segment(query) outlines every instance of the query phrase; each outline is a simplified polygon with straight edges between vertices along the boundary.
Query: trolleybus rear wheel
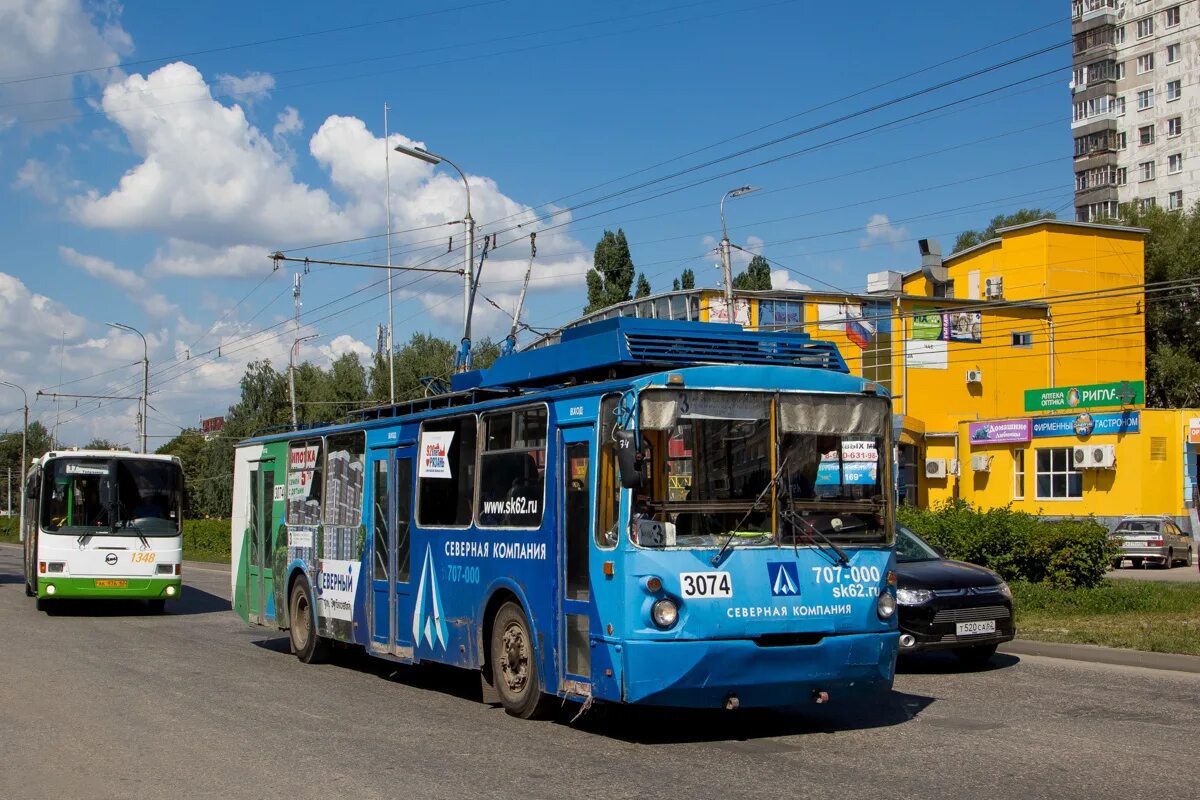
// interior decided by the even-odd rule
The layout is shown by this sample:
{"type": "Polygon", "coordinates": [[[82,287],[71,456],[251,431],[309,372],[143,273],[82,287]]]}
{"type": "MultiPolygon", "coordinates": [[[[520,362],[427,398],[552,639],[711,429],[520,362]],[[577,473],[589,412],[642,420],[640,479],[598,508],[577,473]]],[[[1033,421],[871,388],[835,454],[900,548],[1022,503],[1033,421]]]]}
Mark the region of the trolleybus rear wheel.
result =
{"type": "Polygon", "coordinates": [[[317,634],[310,598],[311,594],[307,580],[303,577],[296,580],[292,588],[289,601],[289,628],[292,651],[303,663],[319,663],[327,659],[329,651],[329,642],[317,634]]]}
{"type": "Polygon", "coordinates": [[[499,609],[493,622],[490,649],[494,685],[507,713],[518,718],[528,719],[546,715],[552,698],[543,693],[530,626],[520,606],[509,601],[499,609]]]}

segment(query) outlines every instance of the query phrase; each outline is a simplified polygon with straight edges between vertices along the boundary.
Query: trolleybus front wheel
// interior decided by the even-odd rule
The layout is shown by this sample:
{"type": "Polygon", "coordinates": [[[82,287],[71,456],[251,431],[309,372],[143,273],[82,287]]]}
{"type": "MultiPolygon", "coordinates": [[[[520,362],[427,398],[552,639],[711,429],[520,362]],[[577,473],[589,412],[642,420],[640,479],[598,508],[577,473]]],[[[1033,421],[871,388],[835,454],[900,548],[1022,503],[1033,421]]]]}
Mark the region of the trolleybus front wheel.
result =
{"type": "Polygon", "coordinates": [[[507,602],[499,609],[493,622],[490,648],[493,682],[502,704],[508,714],[525,720],[546,715],[554,697],[543,694],[530,627],[522,608],[514,602],[507,602]]]}
{"type": "Polygon", "coordinates": [[[289,629],[292,652],[304,663],[319,663],[327,659],[329,651],[329,641],[317,635],[310,598],[311,592],[306,578],[300,576],[293,585],[289,600],[289,629]]]}

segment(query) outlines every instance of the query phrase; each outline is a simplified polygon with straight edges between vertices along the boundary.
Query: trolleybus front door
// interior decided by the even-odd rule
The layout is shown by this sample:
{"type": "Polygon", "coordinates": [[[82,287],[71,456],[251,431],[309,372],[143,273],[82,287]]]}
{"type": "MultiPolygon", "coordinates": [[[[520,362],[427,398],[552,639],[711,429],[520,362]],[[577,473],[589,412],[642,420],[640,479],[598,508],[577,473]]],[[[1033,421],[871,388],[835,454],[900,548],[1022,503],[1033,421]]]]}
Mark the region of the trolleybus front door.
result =
{"type": "Polygon", "coordinates": [[[377,450],[372,453],[371,467],[373,547],[371,581],[371,649],[376,652],[392,654],[402,658],[412,659],[412,643],[401,620],[400,609],[408,606],[410,591],[410,545],[409,540],[412,500],[414,451],[412,446],[377,450]]]}
{"type": "Polygon", "coordinates": [[[589,556],[593,515],[592,504],[593,471],[591,453],[595,430],[591,425],[560,429],[559,505],[561,517],[559,526],[560,544],[561,625],[560,634],[565,646],[558,649],[562,663],[557,665],[563,683],[562,690],[572,694],[590,694],[591,674],[589,635],[591,620],[591,593],[589,573],[589,556]]]}
{"type": "Polygon", "coordinates": [[[274,588],[272,564],[272,553],[274,541],[273,505],[274,501],[274,469],[260,467],[251,470],[251,505],[249,517],[247,603],[249,621],[261,624],[274,619],[274,588]]]}

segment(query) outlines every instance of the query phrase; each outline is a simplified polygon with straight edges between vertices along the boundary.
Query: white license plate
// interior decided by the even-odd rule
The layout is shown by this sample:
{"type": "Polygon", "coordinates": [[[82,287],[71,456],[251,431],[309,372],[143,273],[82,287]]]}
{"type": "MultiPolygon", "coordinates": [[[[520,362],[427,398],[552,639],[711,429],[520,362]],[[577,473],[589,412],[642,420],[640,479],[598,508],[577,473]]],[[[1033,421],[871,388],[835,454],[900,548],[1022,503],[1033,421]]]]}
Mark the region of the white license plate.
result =
{"type": "Polygon", "coordinates": [[[700,599],[723,598],[731,598],[733,593],[731,575],[727,572],[693,572],[679,574],[682,597],[687,598],[700,599]]]}
{"type": "Polygon", "coordinates": [[[985,621],[961,622],[956,624],[956,636],[967,636],[991,633],[995,633],[996,629],[996,622],[993,620],[985,621]]]}

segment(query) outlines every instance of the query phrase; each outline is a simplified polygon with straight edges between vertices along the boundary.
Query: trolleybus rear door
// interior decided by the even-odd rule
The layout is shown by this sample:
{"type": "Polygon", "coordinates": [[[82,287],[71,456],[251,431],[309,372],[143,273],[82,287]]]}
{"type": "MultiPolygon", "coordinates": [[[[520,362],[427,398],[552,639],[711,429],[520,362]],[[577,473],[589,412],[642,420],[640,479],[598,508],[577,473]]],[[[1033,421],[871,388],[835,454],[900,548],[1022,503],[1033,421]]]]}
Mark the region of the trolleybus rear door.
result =
{"type": "Polygon", "coordinates": [[[409,535],[411,514],[413,447],[374,450],[371,457],[372,519],[373,543],[371,582],[371,650],[385,652],[404,658],[412,658],[412,645],[400,620],[399,608],[407,606],[410,592],[409,535]]]}
{"type": "Polygon", "coordinates": [[[596,430],[591,426],[560,428],[559,478],[560,522],[558,526],[561,598],[560,633],[563,646],[558,649],[561,662],[558,666],[563,691],[579,695],[590,694],[591,677],[589,636],[591,617],[591,591],[589,573],[589,550],[592,537],[592,467],[591,450],[596,430]]]}
{"type": "Polygon", "coordinates": [[[273,505],[274,499],[274,469],[268,465],[260,465],[250,471],[251,483],[251,505],[249,517],[247,603],[249,620],[261,624],[274,619],[272,554],[274,535],[273,505]]]}

